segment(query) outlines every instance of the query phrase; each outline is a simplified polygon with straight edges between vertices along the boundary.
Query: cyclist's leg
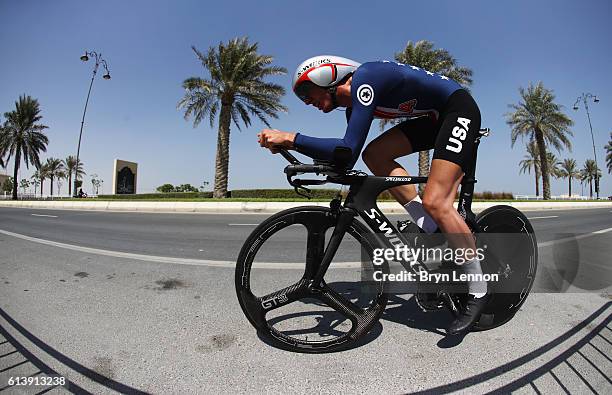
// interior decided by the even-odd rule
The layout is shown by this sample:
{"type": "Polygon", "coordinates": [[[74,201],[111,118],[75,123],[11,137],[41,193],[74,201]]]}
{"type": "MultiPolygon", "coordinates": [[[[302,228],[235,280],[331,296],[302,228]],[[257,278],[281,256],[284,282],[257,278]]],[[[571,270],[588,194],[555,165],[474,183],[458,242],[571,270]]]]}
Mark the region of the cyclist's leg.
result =
{"type": "MultiPolygon", "coordinates": [[[[403,166],[396,161],[396,159],[418,151],[434,148],[436,131],[435,123],[426,117],[405,121],[391,128],[370,142],[363,151],[362,158],[372,173],[377,176],[410,176],[403,166]]],[[[403,185],[389,189],[393,197],[403,206],[412,200],[418,195],[414,185],[403,185]]]]}
{"type": "Polygon", "coordinates": [[[459,214],[453,205],[459,185],[464,173],[460,166],[447,160],[439,159],[433,159],[427,184],[424,191],[423,204],[425,208],[448,238],[450,248],[470,248],[475,249],[475,244],[470,231],[464,220],[459,214]]]}
{"type": "Polygon", "coordinates": [[[454,248],[475,248],[475,244],[468,227],[463,219],[454,208],[453,204],[458,187],[464,174],[472,165],[475,140],[481,124],[479,109],[469,93],[463,90],[458,90],[449,98],[446,110],[442,116],[440,128],[437,134],[431,168],[423,199],[423,203],[426,209],[438,224],[443,232],[450,236],[449,245],[454,248]]]}
{"type": "MultiPolygon", "coordinates": [[[[456,92],[450,97],[437,138],[428,182],[425,189],[423,201],[425,208],[438,224],[447,237],[449,244],[455,251],[455,263],[461,265],[464,273],[474,275],[482,275],[482,270],[476,254],[476,245],[468,226],[452,205],[462,176],[472,165],[476,136],[480,127],[480,113],[475,102],[466,91],[461,90],[456,92]]],[[[469,330],[478,320],[488,301],[486,281],[474,279],[468,282],[468,297],[466,305],[462,307],[459,315],[448,328],[448,333],[456,334],[469,330]]]]}

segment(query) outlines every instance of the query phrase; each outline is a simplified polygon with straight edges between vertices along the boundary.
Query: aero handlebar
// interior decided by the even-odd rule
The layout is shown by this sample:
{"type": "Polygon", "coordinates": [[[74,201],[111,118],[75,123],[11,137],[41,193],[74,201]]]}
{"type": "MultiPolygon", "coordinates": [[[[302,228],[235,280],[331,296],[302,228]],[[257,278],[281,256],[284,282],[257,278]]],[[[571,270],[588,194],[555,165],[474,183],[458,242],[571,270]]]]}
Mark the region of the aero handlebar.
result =
{"type": "Polygon", "coordinates": [[[289,163],[294,164],[301,164],[301,162],[285,149],[281,147],[280,152],[281,154],[289,163]]]}
{"type": "Polygon", "coordinates": [[[294,156],[282,147],[279,152],[290,164],[285,167],[284,172],[286,174],[288,183],[295,188],[297,194],[310,198],[308,194],[311,191],[303,186],[308,185],[322,185],[328,182],[328,180],[314,179],[294,179],[293,177],[299,174],[310,173],[314,173],[318,175],[338,175],[338,169],[328,164],[306,164],[302,163],[294,156]]]}

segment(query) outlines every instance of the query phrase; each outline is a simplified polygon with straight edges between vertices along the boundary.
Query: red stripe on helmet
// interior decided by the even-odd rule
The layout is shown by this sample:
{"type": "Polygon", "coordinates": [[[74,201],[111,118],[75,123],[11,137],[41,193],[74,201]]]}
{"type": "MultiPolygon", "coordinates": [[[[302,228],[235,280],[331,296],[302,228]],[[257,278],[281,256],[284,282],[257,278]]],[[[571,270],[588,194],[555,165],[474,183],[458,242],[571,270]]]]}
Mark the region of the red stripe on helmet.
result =
{"type": "Polygon", "coordinates": [[[320,65],[313,67],[303,73],[295,82],[293,90],[295,91],[295,88],[302,83],[307,81],[311,81],[307,74],[314,70],[323,67],[332,66],[332,82],[337,78],[337,66],[344,66],[355,67],[354,65],[339,63],[325,63],[320,65]]]}

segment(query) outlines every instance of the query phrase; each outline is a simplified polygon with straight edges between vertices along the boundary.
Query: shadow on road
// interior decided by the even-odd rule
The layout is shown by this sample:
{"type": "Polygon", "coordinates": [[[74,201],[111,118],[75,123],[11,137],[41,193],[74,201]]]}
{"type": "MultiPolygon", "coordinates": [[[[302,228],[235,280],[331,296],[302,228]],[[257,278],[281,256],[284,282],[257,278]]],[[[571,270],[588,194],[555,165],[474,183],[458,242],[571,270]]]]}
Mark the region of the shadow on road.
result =
{"type": "MultiPolygon", "coordinates": [[[[108,388],[124,394],[147,394],[147,393],[126,385],[104,376],[86,367],[58,351],[34,335],[18,323],[3,310],[0,307],[0,314],[13,328],[43,351],[50,355],[58,361],[86,377],[108,388]]],[[[47,365],[28,350],[12,336],[0,324],[0,334],[7,340],[2,340],[11,344],[25,359],[22,363],[3,369],[2,372],[23,364],[30,363],[37,367],[40,371],[34,375],[43,373],[50,377],[63,376],[47,365]]],[[[70,392],[80,394],[89,394],[91,393],[70,381],[66,377],[66,384],[62,386],[70,392]]],[[[48,391],[55,387],[47,387],[41,393],[48,391]]],[[[11,386],[0,388],[1,391],[11,386]]]]}
{"type": "MultiPolygon", "coordinates": [[[[608,302],[573,328],[548,343],[521,357],[477,375],[451,383],[417,392],[415,394],[444,394],[462,390],[486,382],[524,365],[562,345],[584,329],[589,329],[589,332],[558,355],[522,376],[490,392],[494,394],[506,394],[524,387],[529,387],[537,393],[541,393],[535,381],[546,376],[554,380],[564,392],[569,393],[569,382],[578,380],[585,387],[595,393],[608,393],[612,382],[608,373],[612,368],[612,360],[610,356],[612,352],[612,330],[609,325],[612,320],[612,302],[608,302]],[[554,370],[561,367],[569,370],[571,374],[560,374],[554,370]],[[606,317],[596,327],[593,322],[602,316],[606,317]],[[581,360],[581,367],[576,366],[575,359],[581,360]]],[[[146,394],[146,393],[102,375],[73,360],[42,341],[18,323],[0,308],[0,314],[13,328],[39,348],[60,362],[91,380],[120,393],[131,394],[146,394]]],[[[436,327],[448,319],[444,314],[428,314],[434,320],[420,320],[419,311],[415,303],[401,299],[392,301],[398,305],[391,308],[384,318],[419,329],[431,331],[438,333],[436,327]],[[407,319],[412,314],[416,314],[407,319]]],[[[24,360],[1,369],[0,373],[8,372],[12,369],[30,363],[38,370],[30,376],[43,374],[50,377],[62,375],[43,362],[16,340],[4,327],[0,326],[0,345],[11,344],[15,350],[7,350],[0,354],[0,360],[16,353],[23,356],[24,360]]],[[[86,390],[68,380],[63,387],[72,393],[89,394],[86,390]]],[[[379,323],[360,345],[370,342],[382,333],[382,327],[379,323]]],[[[40,393],[49,391],[56,387],[46,387],[40,393]]],[[[7,390],[11,386],[4,386],[0,391],[7,390]]]]}
{"type": "Polygon", "coordinates": [[[519,367],[554,349],[585,328],[592,328],[590,332],[553,359],[519,378],[489,393],[496,394],[508,394],[523,387],[528,386],[537,393],[542,393],[537,387],[535,380],[549,374],[565,393],[570,393],[565,383],[573,378],[577,378],[594,393],[608,393],[612,382],[605,371],[609,372],[612,365],[612,361],[609,356],[612,350],[612,343],[609,339],[611,330],[608,325],[612,320],[612,315],[609,311],[612,306],[612,302],[608,302],[603,306],[573,328],[548,343],[529,353],[512,361],[477,375],[452,383],[417,392],[414,394],[445,394],[461,390],[485,382],[519,367]],[[585,361],[592,371],[589,377],[599,377],[598,383],[606,381],[607,385],[602,389],[595,388],[596,383],[592,380],[587,379],[586,375],[578,371],[570,359],[577,356],[585,361]],[[575,377],[560,377],[552,371],[562,365],[568,367],[575,377]],[[592,353],[586,349],[591,350],[606,362],[607,368],[600,367],[587,355],[592,353]],[[593,327],[592,322],[601,316],[608,316],[598,325],[593,327]],[[603,345],[594,342],[595,337],[602,341],[603,345]]]}

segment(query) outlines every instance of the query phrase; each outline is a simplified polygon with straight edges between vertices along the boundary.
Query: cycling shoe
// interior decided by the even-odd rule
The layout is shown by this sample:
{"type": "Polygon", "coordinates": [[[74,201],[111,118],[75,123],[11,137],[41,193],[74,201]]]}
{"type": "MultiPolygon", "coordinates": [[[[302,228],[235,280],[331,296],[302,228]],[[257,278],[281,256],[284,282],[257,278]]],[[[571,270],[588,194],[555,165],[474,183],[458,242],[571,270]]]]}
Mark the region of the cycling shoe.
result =
{"type": "Polygon", "coordinates": [[[466,304],[459,312],[458,316],[447,329],[447,334],[452,335],[457,335],[468,331],[477,323],[480,316],[492,296],[487,293],[484,297],[476,298],[472,295],[468,295],[467,298],[466,304]]]}

